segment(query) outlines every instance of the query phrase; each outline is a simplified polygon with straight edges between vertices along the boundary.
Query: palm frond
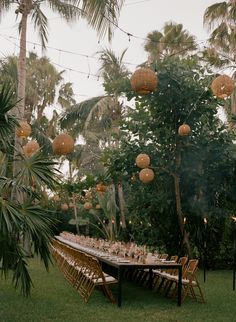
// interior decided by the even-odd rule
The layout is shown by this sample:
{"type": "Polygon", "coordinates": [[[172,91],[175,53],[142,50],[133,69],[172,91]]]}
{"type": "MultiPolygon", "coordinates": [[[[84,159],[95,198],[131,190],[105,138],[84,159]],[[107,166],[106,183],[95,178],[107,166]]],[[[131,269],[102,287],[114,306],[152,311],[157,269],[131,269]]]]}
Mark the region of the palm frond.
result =
{"type": "MultiPolygon", "coordinates": [[[[82,1],[82,7],[84,17],[85,17],[89,25],[93,27],[98,33],[102,38],[107,32],[108,36],[108,39],[111,40],[113,32],[117,24],[118,19],[124,0],[101,0],[99,1],[91,0],[89,1],[82,1]]],[[[79,4],[81,1],[78,0],[79,4]]]]}
{"type": "Polygon", "coordinates": [[[0,20],[4,12],[7,12],[10,8],[12,4],[11,1],[7,0],[1,0],[0,3],[0,20]]]}
{"type": "Polygon", "coordinates": [[[82,122],[82,124],[83,124],[91,110],[94,106],[106,96],[99,96],[84,101],[80,103],[75,105],[70,111],[66,111],[62,116],[60,123],[62,128],[68,128],[74,125],[74,123],[78,122],[82,122]]]}
{"type": "Polygon", "coordinates": [[[23,155],[21,155],[22,160],[21,165],[21,171],[17,175],[15,179],[18,185],[29,185],[33,183],[38,187],[46,186],[50,189],[54,190],[59,180],[59,172],[56,168],[57,163],[49,158],[44,159],[46,158],[40,151],[27,158],[23,155]]]}
{"type": "Polygon", "coordinates": [[[5,151],[11,144],[11,140],[15,131],[15,126],[17,126],[18,122],[14,116],[10,115],[9,112],[15,105],[17,103],[12,101],[13,92],[11,86],[8,84],[3,84],[3,85],[0,89],[0,150],[4,150],[5,151]]]}
{"type": "Polygon", "coordinates": [[[83,13],[81,8],[79,7],[80,1],[81,0],[47,0],[48,3],[50,8],[53,10],[51,11],[57,12],[60,16],[60,17],[64,19],[68,22],[72,21],[77,18],[81,17],[83,13]]]}
{"type": "Polygon", "coordinates": [[[31,15],[32,20],[34,23],[34,29],[38,31],[39,36],[41,40],[42,47],[45,48],[46,48],[46,44],[48,40],[48,22],[47,18],[41,10],[39,4],[37,4],[34,6],[34,10],[32,12],[32,17],[31,15]]]}
{"type": "Polygon", "coordinates": [[[224,2],[216,3],[212,5],[207,8],[204,14],[204,23],[205,25],[209,25],[209,29],[211,30],[215,24],[216,23],[220,20],[224,20],[224,19],[227,15],[227,3],[225,0],[224,2]]]}

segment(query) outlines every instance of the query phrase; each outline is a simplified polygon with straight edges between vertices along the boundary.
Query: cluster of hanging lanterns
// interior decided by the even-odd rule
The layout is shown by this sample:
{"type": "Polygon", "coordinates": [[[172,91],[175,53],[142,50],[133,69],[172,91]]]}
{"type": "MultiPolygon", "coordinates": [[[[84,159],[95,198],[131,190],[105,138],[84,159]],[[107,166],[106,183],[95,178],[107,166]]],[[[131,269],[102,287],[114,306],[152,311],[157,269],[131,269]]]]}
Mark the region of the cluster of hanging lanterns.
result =
{"type": "Polygon", "coordinates": [[[143,153],[142,153],[137,156],[135,161],[137,166],[142,169],[139,173],[139,178],[143,183],[147,183],[151,182],[154,178],[154,172],[150,167],[149,169],[150,163],[150,158],[147,154],[143,153]]]}
{"type": "MultiPolygon", "coordinates": [[[[149,68],[142,67],[136,70],[131,77],[130,81],[132,89],[138,94],[141,95],[149,94],[155,90],[159,81],[155,72],[149,68]]],[[[231,95],[235,87],[235,81],[227,75],[220,75],[214,79],[211,85],[211,89],[214,95],[219,98],[224,99],[231,95]]],[[[187,136],[191,134],[191,129],[189,125],[184,123],[178,129],[178,134],[181,136],[187,136]]]]}

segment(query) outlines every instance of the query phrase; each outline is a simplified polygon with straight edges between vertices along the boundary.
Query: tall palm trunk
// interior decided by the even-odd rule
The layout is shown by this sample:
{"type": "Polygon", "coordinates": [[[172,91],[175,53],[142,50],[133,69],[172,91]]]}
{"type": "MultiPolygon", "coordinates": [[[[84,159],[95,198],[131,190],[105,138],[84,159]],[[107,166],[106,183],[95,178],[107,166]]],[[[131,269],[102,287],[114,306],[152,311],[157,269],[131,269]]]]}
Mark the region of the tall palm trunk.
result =
{"type": "MultiPolygon", "coordinates": [[[[13,110],[13,114],[21,121],[24,117],[25,100],[26,76],[26,44],[27,22],[28,16],[30,11],[32,7],[32,0],[22,0],[20,6],[22,9],[22,16],[20,24],[21,28],[20,33],[20,50],[18,60],[18,79],[17,98],[18,102],[13,110]]],[[[21,151],[22,139],[18,138],[15,133],[15,140],[14,161],[16,158],[18,151],[21,151]]],[[[13,177],[15,177],[20,170],[20,166],[19,162],[15,161],[13,163],[13,177]]]]}
{"type": "MultiPolygon", "coordinates": [[[[20,7],[20,11],[22,15],[20,26],[21,27],[20,32],[20,48],[18,60],[18,68],[17,66],[18,73],[18,77],[17,98],[18,102],[16,106],[13,110],[14,115],[20,120],[24,119],[25,99],[26,77],[26,44],[27,22],[28,16],[32,7],[32,0],[21,0],[20,7]]],[[[13,165],[13,178],[15,178],[17,174],[21,171],[21,166],[19,161],[17,161],[17,157],[18,151],[22,151],[22,139],[18,137],[15,132],[14,156],[13,165]]],[[[31,243],[30,238],[28,234],[24,233],[23,240],[23,246],[27,256],[32,256],[31,243]]],[[[20,203],[23,203],[24,197],[23,193],[13,193],[12,198],[20,203]]]]}

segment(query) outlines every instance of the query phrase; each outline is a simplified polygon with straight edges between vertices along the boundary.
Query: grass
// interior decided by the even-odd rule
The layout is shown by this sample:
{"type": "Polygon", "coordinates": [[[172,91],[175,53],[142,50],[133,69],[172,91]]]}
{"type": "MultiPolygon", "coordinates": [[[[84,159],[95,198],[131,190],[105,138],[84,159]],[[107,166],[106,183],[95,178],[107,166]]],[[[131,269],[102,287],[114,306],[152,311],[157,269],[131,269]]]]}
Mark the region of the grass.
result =
{"type": "MultiPolygon", "coordinates": [[[[112,305],[99,291],[95,290],[87,304],[84,304],[78,293],[68,284],[56,267],[51,267],[48,274],[37,259],[30,260],[30,269],[32,278],[34,283],[34,287],[30,298],[23,298],[13,287],[9,279],[0,278],[0,322],[47,322],[51,321],[56,322],[119,322],[188,322],[192,321],[201,322],[236,322],[236,292],[232,291],[232,271],[213,271],[207,272],[207,280],[205,284],[203,282],[203,274],[199,271],[199,279],[203,290],[207,300],[206,304],[198,303],[188,298],[181,307],[177,307],[176,302],[172,300],[164,298],[158,294],[129,283],[124,284],[123,291],[123,304],[122,308],[112,305]]],[[[116,295],[116,286],[113,286],[114,295],[116,295]]]]}

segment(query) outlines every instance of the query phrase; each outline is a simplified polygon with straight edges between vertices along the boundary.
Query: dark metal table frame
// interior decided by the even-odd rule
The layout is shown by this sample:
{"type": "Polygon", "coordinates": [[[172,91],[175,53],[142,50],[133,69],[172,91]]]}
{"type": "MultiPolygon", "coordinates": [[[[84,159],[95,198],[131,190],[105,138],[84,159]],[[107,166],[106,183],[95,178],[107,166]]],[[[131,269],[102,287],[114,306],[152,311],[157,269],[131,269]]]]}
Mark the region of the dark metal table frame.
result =
{"type": "Polygon", "coordinates": [[[88,254],[92,256],[97,258],[101,263],[104,263],[109,266],[117,269],[118,291],[118,295],[117,304],[120,308],[122,304],[122,291],[123,271],[128,269],[132,270],[137,269],[149,269],[149,283],[150,289],[152,285],[153,273],[153,269],[162,269],[166,270],[171,269],[178,269],[178,288],[177,305],[181,307],[181,303],[182,295],[181,297],[182,289],[182,265],[175,263],[161,263],[161,262],[153,264],[146,264],[132,262],[128,263],[125,263],[113,261],[98,255],[94,255],[93,253],[89,251],[89,247],[87,250],[80,248],[79,244],[72,242],[58,236],[55,236],[58,240],[80,251],[88,254]]]}
{"type": "Polygon", "coordinates": [[[109,266],[116,268],[118,271],[117,275],[118,283],[118,298],[117,303],[118,307],[121,307],[122,301],[122,288],[123,274],[124,270],[131,269],[129,270],[140,269],[149,269],[149,286],[151,289],[153,277],[153,269],[162,269],[166,270],[171,269],[177,269],[178,271],[178,288],[177,305],[181,307],[182,279],[182,267],[180,264],[172,263],[171,264],[167,263],[161,263],[149,264],[135,263],[129,262],[131,263],[126,263],[111,261],[108,259],[98,256],[96,256],[101,263],[105,263],[109,266]]]}

